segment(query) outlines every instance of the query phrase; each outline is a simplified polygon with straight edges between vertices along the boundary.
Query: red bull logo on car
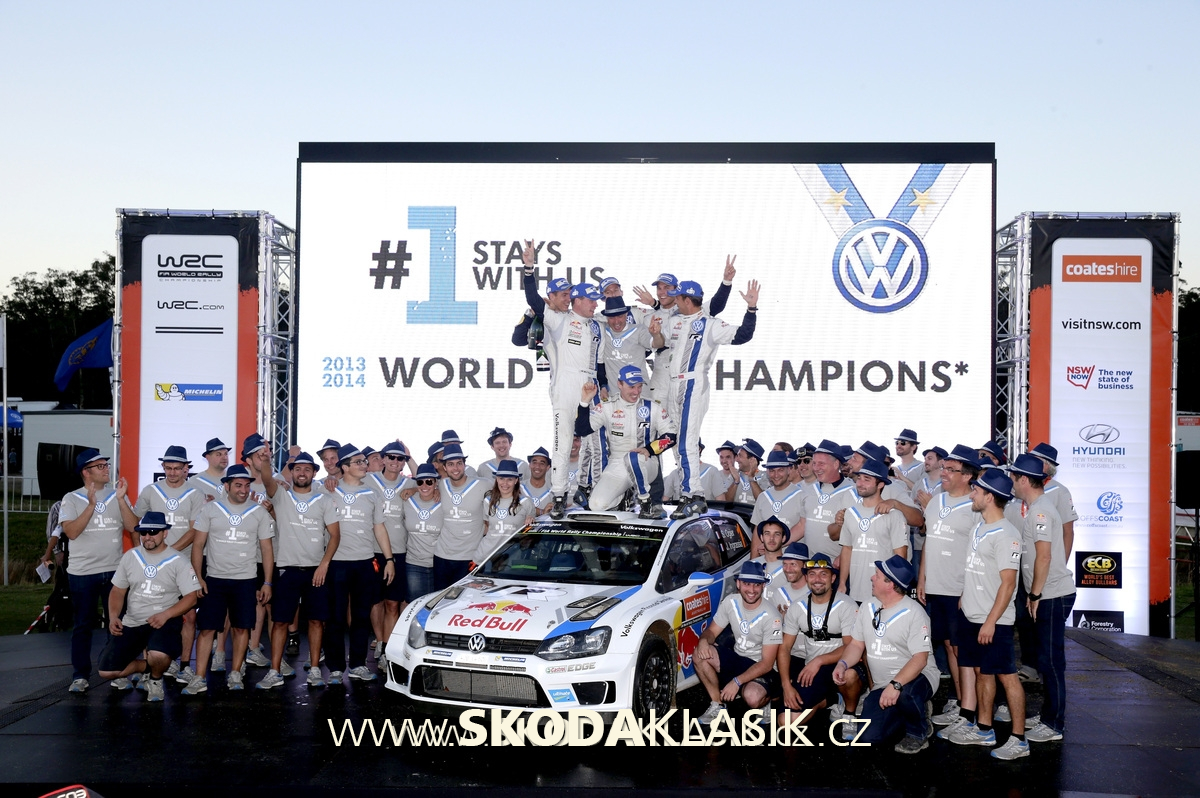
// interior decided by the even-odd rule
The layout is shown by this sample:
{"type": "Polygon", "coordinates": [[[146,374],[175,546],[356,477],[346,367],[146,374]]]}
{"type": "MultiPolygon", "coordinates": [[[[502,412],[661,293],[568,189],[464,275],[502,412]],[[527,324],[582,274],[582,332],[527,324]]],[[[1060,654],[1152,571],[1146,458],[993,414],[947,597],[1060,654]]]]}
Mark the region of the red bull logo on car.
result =
{"type": "Polygon", "coordinates": [[[466,610],[480,610],[490,615],[513,614],[521,614],[531,618],[533,610],[527,606],[513,601],[505,600],[500,601],[490,601],[471,604],[465,607],[466,610]]]}
{"type": "Polygon", "coordinates": [[[464,615],[455,613],[448,622],[449,627],[470,627],[500,631],[516,632],[523,628],[528,621],[524,618],[517,618],[506,622],[502,617],[494,615],[487,617],[470,618],[464,615]]]}

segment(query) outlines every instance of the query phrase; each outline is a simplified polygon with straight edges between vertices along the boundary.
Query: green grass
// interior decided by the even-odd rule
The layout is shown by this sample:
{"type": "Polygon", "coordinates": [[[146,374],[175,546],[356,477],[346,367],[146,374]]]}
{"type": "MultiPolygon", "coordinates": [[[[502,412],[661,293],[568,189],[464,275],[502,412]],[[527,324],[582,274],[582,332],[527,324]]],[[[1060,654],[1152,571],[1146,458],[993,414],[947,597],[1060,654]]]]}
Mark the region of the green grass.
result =
{"type": "Polygon", "coordinates": [[[44,585],[12,585],[0,588],[0,635],[23,634],[43,608],[52,590],[52,582],[44,585]]]}
{"type": "MultiPolygon", "coordinates": [[[[1195,631],[1197,608],[1193,607],[1175,619],[1175,639],[1192,641],[1196,640],[1195,631]]],[[[1195,601],[1195,593],[1194,588],[1189,579],[1181,575],[1177,578],[1176,591],[1176,613],[1195,601]]]]}
{"type": "Polygon", "coordinates": [[[9,585],[39,585],[40,581],[35,571],[38,562],[45,549],[47,541],[45,531],[47,515],[43,513],[21,513],[9,512],[9,585]]]}

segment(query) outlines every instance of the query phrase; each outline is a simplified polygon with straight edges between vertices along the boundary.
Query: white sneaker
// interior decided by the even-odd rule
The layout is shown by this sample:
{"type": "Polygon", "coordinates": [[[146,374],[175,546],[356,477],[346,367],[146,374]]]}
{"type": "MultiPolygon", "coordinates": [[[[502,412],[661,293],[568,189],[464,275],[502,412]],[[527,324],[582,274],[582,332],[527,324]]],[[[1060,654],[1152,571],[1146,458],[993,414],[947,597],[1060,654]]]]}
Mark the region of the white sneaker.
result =
{"type": "Polygon", "coordinates": [[[847,715],[841,727],[841,737],[844,742],[852,742],[861,730],[862,722],[857,716],[847,715]]]}
{"type": "Polygon", "coordinates": [[[993,721],[1011,722],[1011,713],[1007,704],[1001,704],[994,708],[993,717],[993,721]]]}
{"type": "Polygon", "coordinates": [[[174,678],[179,683],[187,685],[196,677],[196,673],[189,664],[177,673],[174,678]]]}
{"type": "Polygon", "coordinates": [[[1017,674],[1019,679],[1023,683],[1041,683],[1041,678],[1040,674],[1034,667],[1026,665],[1022,665],[1018,670],[1017,674]]]}
{"type": "Polygon", "coordinates": [[[127,691],[131,689],[133,685],[127,677],[119,677],[110,681],[110,687],[119,691],[127,691]]]}
{"type": "Polygon", "coordinates": [[[949,738],[950,742],[960,745],[971,745],[994,746],[996,742],[994,730],[982,731],[975,723],[963,723],[949,738]]]}
{"type": "Polygon", "coordinates": [[[318,668],[314,669],[309,669],[306,681],[309,688],[322,688],[326,686],[320,670],[321,669],[318,668]]]}
{"type": "Polygon", "coordinates": [[[846,710],[843,696],[839,694],[837,704],[830,708],[829,721],[832,722],[845,718],[846,710]]]}
{"type": "Polygon", "coordinates": [[[87,679],[79,678],[72,681],[72,682],[68,689],[72,693],[82,693],[86,692],[89,686],[89,683],[87,679]]]}
{"type": "Polygon", "coordinates": [[[280,669],[279,671],[280,675],[286,678],[294,676],[296,673],[295,669],[286,660],[282,660],[280,669]]]}
{"type": "Polygon", "coordinates": [[[699,723],[703,725],[709,725],[715,721],[721,711],[725,709],[725,705],[718,701],[712,701],[706,711],[698,719],[699,723]]]}
{"type": "Polygon", "coordinates": [[[378,679],[377,674],[371,671],[364,665],[349,669],[348,673],[348,677],[353,680],[364,681],[372,681],[378,679]]]}
{"type": "Polygon", "coordinates": [[[378,660],[382,656],[384,648],[384,642],[380,640],[377,640],[374,645],[374,657],[378,660]]]}
{"type": "Polygon", "coordinates": [[[255,648],[249,648],[246,655],[246,661],[251,665],[258,667],[270,667],[270,660],[264,655],[261,645],[255,648]]]}
{"type": "Polygon", "coordinates": [[[387,665],[387,661],[386,654],[382,654],[378,659],[377,664],[377,670],[378,672],[386,674],[387,665]]]}
{"type": "Polygon", "coordinates": [[[1040,715],[1034,715],[1026,718],[1025,725],[1025,729],[1031,729],[1041,724],[1040,715]]]}
{"type": "Polygon", "coordinates": [[[937,738],[942,739],[949,740],[953,734],[957,732],[962,726],[968,722],[964,716],[956,716],[952,722],[944,728],[937,732],[937,738]]]}
{"type": "Polygon", "coordinates": [[[343,672],[339,670],[340,671],[330,671],[327,684],[331,686],[335,685],[342,686],[342,682],[343,672]]]}
{"type": "Polygon", "coordinates": [[[143,681],[146,683],[147,702],[163,702],[165,694],[163,678],[156,679],[148,678],[143,681]]]}
{"type": "Polygon", "coordinates": [[[1039,722],[1037,725],[1027,731],[1026,736],[1027,741],[1032,742],[1043,742],[1058,741],[1063,739],[1063,732],[1056,731],[1044,723],[1039,722]]]}
{"type": "Polygon", "coordinates": [[[180,671],[180,660],[177,659],[172,661],[165,675],[166,677],[175,678],[177,677],[180,671]]]}
{"type": "Polygon", "coordinates": [[[942,726],[947,726],[953,724],[960,716],[960,707],[956,699],[952,698],[945,705],[942,713],[934,716],[932,720],[935,725],[942,726]]]}
{"type": "Polygon", "coordinates": [[[256,689],[267,690],[282,686],[284,683],[284,677],[277,671],[271,668],[267,673],[256,685],[256,689]]]}
{"type": "Polygon", "coordinates": [[[1014,760],[1018,758],[1029,756],[1030,752],[1030,748],[1027,742],[1020,740],[1014,736],[1010,736],[1004,745],[990,752],[991,756],[1003,760],[1014,760]]]}
{"type": "Polygon", "coordinates": [[[187,685],[182,690],[183,695],[191,696],[206,692],[208,688],[205,677],[197,675],[195,675],[187,685]]]}
{"type": "Polygon", "coordinates": [[[226,668],[226,663],[225,652],[223,651],[214,651],[211,662],[210,670],[213,672],[224,672],[226,668]]]}
{"type": "Polygon", "coordinates": [[[240,670],[232,670],[227,677],[227,688],[231,691],[240,691],[244,690],[244,684],[243,675],[240,670]]]}

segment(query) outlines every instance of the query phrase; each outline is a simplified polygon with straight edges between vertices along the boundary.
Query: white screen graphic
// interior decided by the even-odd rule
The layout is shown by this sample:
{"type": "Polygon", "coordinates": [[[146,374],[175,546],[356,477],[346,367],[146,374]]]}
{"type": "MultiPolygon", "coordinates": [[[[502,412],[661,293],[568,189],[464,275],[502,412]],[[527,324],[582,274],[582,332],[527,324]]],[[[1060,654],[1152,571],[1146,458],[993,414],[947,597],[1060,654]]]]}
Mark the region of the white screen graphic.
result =
{"type": "Polygon", "coordinates": [[[989,437],[992,399],[992,168],[990,164],[645,164],[303,163],[302,168],[298,411],[298,443],[311,452],[327,438],[377,447],[399,436],[419,458],[446,428],[459,432],[471,463],[489,458],[487,431],[500,425],[515,433],[513,453],[522,457],[551,441],[547,374],[534,370],[535,353],[509,340],[526,306],[521,287],[521,240],[537,241],[541,294],[550,276],[596,283],[607,275],[620,279],[627,304],[635,305],[634,286],[647,286],[662,272],[701,283],[708,298],[718,289],[727,254],[737,254],[735,286],[721,318],[738,326],[746,309],[740,293],[752,277],[762,284],[756,334],[747,345],[723,347],[712,373],[712,400],[701,431],[712,463],[717,443],[751,437],[764,444],[832,439],[857,445],[867,438],[886,444],[904,427],[916,428],[924,445],[980,444],[989,437]]]}

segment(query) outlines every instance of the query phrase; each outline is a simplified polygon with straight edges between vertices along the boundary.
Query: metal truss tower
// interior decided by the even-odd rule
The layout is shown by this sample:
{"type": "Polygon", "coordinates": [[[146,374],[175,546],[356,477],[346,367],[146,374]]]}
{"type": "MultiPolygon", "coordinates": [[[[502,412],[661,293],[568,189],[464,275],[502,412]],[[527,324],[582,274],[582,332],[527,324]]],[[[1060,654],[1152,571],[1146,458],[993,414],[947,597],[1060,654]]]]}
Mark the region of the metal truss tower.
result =
{"type": "Polygon", "coordinates": [[[260,216],[260,261],[259,266],[260,310],[258,370],[259,376],[259,429],[272,445],[276,468],[281,468],[286,459],[291,442],[293,397],[292,377],[295,357],[293,338],[296,318],[294,296],[296,257],[296,232],[269,214],[263,212],[260,216]]]}
{"type": "Polygon", "coordinates": [[[1028,427],[1029,332],[1030,226],[1032,214],[1025,213],[996,232],[996,278],[995,311],[996,328],[995,361],[994,427],[1000,444],[1010,453],[1020,452],[1027,443],[1028,427]]]}

